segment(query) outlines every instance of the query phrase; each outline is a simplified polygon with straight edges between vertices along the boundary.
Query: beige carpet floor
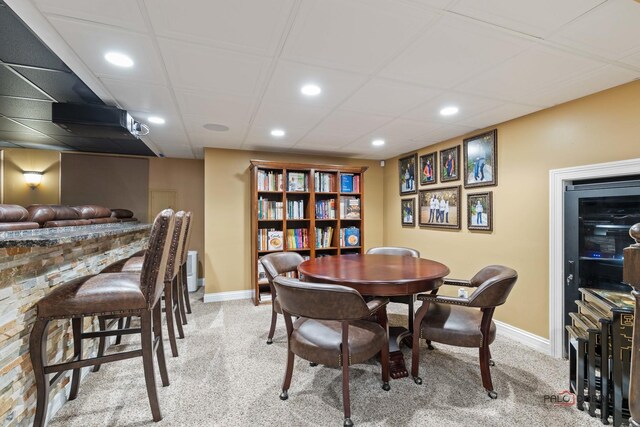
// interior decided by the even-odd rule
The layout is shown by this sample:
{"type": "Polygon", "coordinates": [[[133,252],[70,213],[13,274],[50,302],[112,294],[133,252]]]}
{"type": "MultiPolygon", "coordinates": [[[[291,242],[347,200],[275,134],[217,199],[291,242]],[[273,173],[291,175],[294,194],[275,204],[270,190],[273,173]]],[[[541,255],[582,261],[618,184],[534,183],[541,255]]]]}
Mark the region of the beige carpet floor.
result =
{"type": "MultiPolygon", "coordinates": [[[[343,421],[341,394],[341,370],[319,366],[311,367],[306,361],[296,359],[289,401],[280,401],[279,396],[285,366],[286,342],[284,323],[280,317],[273,345],[265,345],[270,319],[270,305],[255,307],[249,300],[203,304],[201,292],[192,294],[193,312],[185,329],[186,338],[179,341],[179,357],[171,358],[165,338],[171,386],[158,389],[164,419],[155,425],[152,421],[143,379],[141,358],[104,365],[98,373],[89,373],[83,382],[77,399],[66,403],[50,422],[50,427],[127,426],[285,426],[341,426],[343,421]]],[[[351,385],[352,419],[359,426],[601,426],[600,421],[573,407],[555,406],[544,401],[544,397],[567,389],[569,362],[551,358],[507,338],[499,337],[491,348],[497,366],[492,369],[494,385],[499,397],[492,401],[482,389],[476,350],[437,345],[436,351],[429,351],[421,344],[421,375],[425,381],[420,387],[409,378],[391,381],[391,390],[386,392],[381,389],[380,366],[375,362],[352,366],[350,379],[351,385]]],[[[401,322],[405,306],[391,304],[392,322],[401,322]]],[[[134,348],[135,342],[130,341],[119,348],[134,348]]],[[[410,361],[410,351],[405,349],[406,360],[410,361]]]]}

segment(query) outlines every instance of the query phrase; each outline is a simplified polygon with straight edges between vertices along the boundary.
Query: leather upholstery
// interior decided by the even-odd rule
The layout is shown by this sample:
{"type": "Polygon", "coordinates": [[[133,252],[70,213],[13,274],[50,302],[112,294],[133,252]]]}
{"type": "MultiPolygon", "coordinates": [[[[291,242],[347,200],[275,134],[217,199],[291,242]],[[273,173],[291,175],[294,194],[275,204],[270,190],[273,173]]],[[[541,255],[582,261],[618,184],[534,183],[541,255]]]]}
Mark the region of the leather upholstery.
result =
{"type": "Polygon", "coordinates": [[[418,259],[420,256],[420,252],[414,249],[403,247],[375,247],[370,249],[365,253],[369,254],[390,255],[410,256],[418,259]]]}
{"type": "Polygon", "coordinates": [[[184,221],[185,213],[184,211],[178,211],[175,216],[175,226],[172,234],[168,261],[164,281],[169,283],[177,275],[180,264],[179,263],[186,232],[186,222],[184,221]]]}
{"type": "Polygon", "coordinates": [[[8,222],[4,223],[0,223],[0,232],[5,231],[15,231],[31,229],[35,229],[39,228],[39,224],[35,222],[8,222]]]}
{"type": "Polygon", "coordinates": [[[185,233],[183,238],[182,249],[180,255],[180,265],[186,263],[187,259],[188,249],[191,236],[192,226],[191,220],[192,218],[192,213],[187,211],[184,218],[185,228],[185,233]]]}
{"type": "MultiPolygon", "coordinates": [[[[480,328],[483,313],[479,310],[445,304],[431,303],[427,312],[421,325],[421,338],[436,342],[455,346],[468,347],[481,347],[483,338],[480,328]]],[[[492,320],[491,324],[488,345],[495,341],[496,327],[492,320]]]]}
{"type": "Polygon", "coordinates": [[[114,208],[116,209],[111,209],[111,217],[117,218],[120,219],[124,219],[133,218],[134,213],[131,210],[119,208],[114,208]]]}
{"type": "Polygon", "coordinates": [[[101,273],[128,272],[140,273],[144,262],[144,256],[132,256],[132,257],[120,260],[111,264],[99,272],[101,273]]]}
{"type": "Polygon", "coordinates": [[[56,287],[46,296],[37,303],[37,314],[39,318],[66,318],[84,316],[95,314],[124,313],[144,309],[146,305],[146,301],[140,287],[139,275],[134,273],[113,273],[105,275],[84,276],[56,287]]]}
{"type": "Polygon", "coordinates": [[[0,223],[11,222],[19,222],[28,220],[29,212],[23,207],[18,205],[10,204],[0,204],[0,223]]]}
{"type": "Polygon", "coordinates": [[[117,218],[111,218],[111,212],[108,208],[96,205],[86,205],[74,207],[59,205],[32,205],[27,208],[29,221],[36,222],[40,224],[43,228],[53,227],[76,226],[117,222],[117,218]]]}
{"type": "Polygon", "coordinates": [[[92,220],[82,219],[77,219],[75,220],[60,220],[48,221],[43,224],[43,228],[63,227],[72,226],[77,226],[90,225],[92,220]]]}
{"type": "MultiPolygon", "coordinates": [[[[341,322],[333,320],[317,320],[302,317],[294,322],[293,332],[290,338],[291,352],[307,360],[323,365],[337,367],[341,366],[341,351],[342,337],[341,322]]],[[[355,320],[349,322],[349,344],[350,364],[361,363],[375,356],[386,343],[386,337],[385,330],[377,323],[365,320],[355,320]]]]}
{"type": "Polygon", "coordinates": [[[304,261],[303,257],[299,254],[295,252],[278,252],[269,254],[268,254],[260,258],[260,261],[263,266],[270,285],[272,296],[272,303],[274,311],[281,314],[282,312],[280,304],[277,299],[277,294],[272,281],[279,275],[291,272],[297,272],[298,265],[304,261]]]}
{"type": "Polygon", "coordinates": [[[143,293],[147,301],[149,310],[154,306],[160,298],[164,289],[164,274],[168,262],[170,246],[170,237],[174,231],[175,223],[175,216],[173,210],[169,209],[165,209],[156,216],[151,230],[148,247],[141,272],[140,280],[143,293]]]}
{"type": "Polygon", "coordinates": [[[114,223],[118,222],[117,218],[107,217],[103,217],[99,218],[95,218],[89,219],[90,223],[93,224],[97,224],[114,223]]]}
{"type": "Polygon", "coordinates": [[[71,208],[77,211],[81,219],[106,218],[111,216],[111,210],[105,207],[96,205],[83,205],[71,208]]]}

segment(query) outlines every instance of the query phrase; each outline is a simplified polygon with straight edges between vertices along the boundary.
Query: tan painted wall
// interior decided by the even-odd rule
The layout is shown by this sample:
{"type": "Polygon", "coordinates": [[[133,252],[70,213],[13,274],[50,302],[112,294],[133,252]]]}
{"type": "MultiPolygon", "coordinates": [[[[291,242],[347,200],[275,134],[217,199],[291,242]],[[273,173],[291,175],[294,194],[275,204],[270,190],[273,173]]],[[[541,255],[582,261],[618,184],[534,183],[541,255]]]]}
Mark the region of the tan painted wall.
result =
{"type": "Polygon", "coordinates": [[[245,290],[251,289],[251,259],[250,176],[249,163],[252,159],[285,161],[305,163],[336,164],[366,166],[370,167],[365,174],[364,213],[365,217],[364,238],[366,247],[382,245],[383,210],[382,205],[383,170],[377,161],[327,157],[306,156],[277,153],[255,152],[205,148],[205,261],[206,293],[245,290]]]}
{"type": "MultiPolygon", "coordinates": [[[[389,245],[409,246],[420,250],[423,257],[440,260],[451,268],[451,277],[468,278],[485,265],[497,263],[513,267],[519,272],[519,279],[506,305],[497,310],[496,318],[517,327],[543,337],[548,337],[549,293],[548,283],[549,183],[549,170],[566,167],[621,160],[640,157],[640,81],[628,84],[498,125],[498,186],[463,190],[462,203],[466,205],[466,192],[494,191],[494,230],[491,234],[466,231],[466,206],[462,211],[462,231],[444,231],[428,229],[405,229],[400,226],[400,197],[398,193],[398,158],[389,160],[385,169],[384,184],[384,244],[389,245]]],[[[419,150],[419,155],[460,144],[467,135],[419,150]]],[[[459,181],[447,184],[463,184],[459,181]]]]}
{"type": "Polygon", "coordinates": [[[204,220],[205,216],[204,205],[204,160],[157,158],[149,158],[149,189],[174,190],[177,194],[177,209],[193,211],[193,229],[191,239],[190,250],[197,250],[200,263],[199,277],[203,277],[202,263],[204,252],[204,220]]]}
{"type": "Polygon", "coordinates": [[[60,153],[56,151],[21,149],[3,149],[2,190],[3,198],[2,203],[26,206],[33,204],[57,204],[60,200],[60,153]],[[41,185],[33,190],[24,182],[23,171],[40,171],[44,173],[41,185]]]}

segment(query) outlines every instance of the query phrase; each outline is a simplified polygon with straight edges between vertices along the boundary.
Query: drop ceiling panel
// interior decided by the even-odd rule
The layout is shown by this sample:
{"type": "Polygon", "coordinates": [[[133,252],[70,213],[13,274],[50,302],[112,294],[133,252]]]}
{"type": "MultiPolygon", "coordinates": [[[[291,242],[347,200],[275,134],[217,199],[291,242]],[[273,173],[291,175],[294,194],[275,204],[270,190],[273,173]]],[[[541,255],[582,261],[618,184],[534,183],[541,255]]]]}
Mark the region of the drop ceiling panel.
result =
{"type": "Polygon", "coordinates": [[[615,60],[628,55],[640,48],[640,3],[629,0],[611,0],[568,25],[552,37],[553,41],[607,58],[615,60]]]}
{"type": "Polygon", "coordinates": [[[0,116],[0,127],[3,131],[12,132],[31,132],[33,129],[26,128],[23,123],[0,116]]]}
{"type": "Polygon", "coordinates": [[[252,126],[270,129],[277,128],[288,130],[292,129],[307,130],[315,126],[332,111],[330,109],[298,105],[293,103],[263,103],[255,117],[252,126]]]}
{"type": "Polygon", "coordinates": [[[234,141],[238,140],[241,142],[247,130],[248,122],[242,121],[225,121],[225,125],[229,127],[229,131],[219,132],[207,130],[203,126],[208,123],[211,123],[211,117],[193,116],[183,115],[183,118],[187,133],[199,135],[202,134],[206,136],[211,135],[213,139],[217,140],[226,138],[233,139],[234,141]]]}
{"type": "Polygon", "coordinates": [[[449,123],[456,123],[464,119],[479,113],[497,107],[504,102],[488,98],[485,98],[457,92],[449,91],[431,100],[407,113],[402,117],[414,120],[425,120],[434,122],[449,123]],[[453,106],[460,108],[457,114],[449,116],[442,116],[440,113],[441,108],[453,106]]]}
{"type": "Polygon", "coordinates": [[[58,136],[73,136],[73,133],[64,129],[50,121],[44,120],[22,119],[16,119],[19,123],[43,134],[48,135],[54,138],[58,136]]]}
{"type": "Polygon", "coordinates": [[[419,148],[421,143],[432,144],[443,141],[460,136],[473,131],[477,128],[474,127],[457,125],[446,124],[441,127],[420,137],[415,139],[415,141],[417,144],[415,148],[419,148]]]}
{"type": "Polygon", "coordinates": [[[203,131],[205,132],[189,133],[190,139],[195,148],[202,147],[207,147],[231,149],[240,149],[242,144],[242,138],[235,138],[225,132],[213,132],[203,131]]]}
{"type": "MultiPolygon", "coordinates": [[[[520,103],[529,103],[530,95],[543,90],[559,82],[574,78],[594,70],[602,65],[599,62],[549,48],[538,46],[470,80],[456,88],[458,90],[520,103]]],[[[542,106],[551,106],[553,102],[545,102],[542,106]]],[[[538,100],[539,104],[544,100],[538,100]]]]}
{"type": "Polygon", "coordinates": [[[49,100],[50,98],[31,84],[7,67],[0,65],[0,96],[6,96],[45,100],[49,100]]]}
{"type": "Polygon", "coordinates": [[[314,129],[321,133],[332,134],[341,134],[350,137],[357,138],[374,131],[378,128],[392,121],[392,117],[359,113],[348,111],[338,110],[334,112],[314,129]]]}
{"type": "Polygon", "coordinates": [[[543,108],[541,107],[510,103],[504,103],[499,106],[490,110],[486,110],[471,117],[459,121],[458,124],[477,128],[482,128],[491,125],[500,123],[535,112],[543,108]]]}
{"type": "Polygon", "coordinates": [[[380,75],[386,77],[438,88],[450,88],[471,77],[516,55],[530,46],[530,42],[469,22],[462,22],[453,18],[444,18],[422,36],[383,70],[380,75]]]}
{"type": "Polygon", "coordinates": [[[270,134],[271,127],[267,127],[253,126],[246,138],[243,144],[243,148],[247,148],[256,145],[280,148],[290,148],[306,134],[306,129],[287,129],[286,134],[282,137],[272,137],[270,134]]]}
{"type": "Polygon", "coordinates": [[[102,78],[102,81],[109,91],[118,101],[122,108],[133,111],[145,112],[151,115],[163,116],[177,113],[170,91],[166,86],[160,85],[154,85],[132,82],[131,81],[102,78]]]}
{"type": "Polygon", "coordinates": [[[366,84],[345,102],[341,105],[341,109],[365,113],[392,116],[398,116],[410,109],[433,98],[442,92],[441,90],[406,84],[378,78],[374,78],[366,84]]]}
{"type": "Polygon", "coordinates": [[[199,126],[209,123],[213,123],[226,125],[230,122],[237,123],[248,123],[255,103],[254,98],[248,97],[243,97],[213,93],[185,91],[178,91],[176,96],[181,113],[187,116],[193,116],[202,117],[204,121],[199,126]]]}
{"type": "Polygon", "coordinates": [[[394,145],[401,143],[405,143],[421,136],[434,131],[443,126],[443,124],[434,122],[422,121],[417,121],[402,119],[396,119],[391,122],[379,128],[355,142],[357,144],[361,142],[370,146],[372,139],[383,138],[387,144],[394,145]]]}
{"type": "Polygon", "coordinates": [[[292,0],[275,0],[265,1],[245,0],[223,1],[200,0],[190,1],[187,8],[183,2],[167,0],[146,0],[147,9],[157,35],[165,37],[241,50],[252,53],[272,56],[275,52],[294,3],[292,0]]]}
{"type": "Polygon", "coordinates": [[[145,27],[145,21],[135,1],[127,0],[93,0],[89,1],[83,0],[33,0],[41,10],[50,15],[57,15],[66,16],[88,21],[99,22],[105,24],[117,26],[134,30],[138,30],[145,27]]]}
{"type": "Polygon", "coordinates": [[[83,103],[96,104],[101,105],[103,103],[97,95],[73,73],[21,67],[14,67],[15,71],[31,81],[47,94],[58,102],[83,103]]]}
{"type": "Polygon", "coordinates": [[[625,63],[631,65],[640,69],[640,50],[636,53],[620,59],[620,62],[625,63]]]}
{"type": "Polygon", "coordinates": [[[565,24],[575,19],[606,0],[540,0],[528,2],[508,0],[459,0],[450,7],[456,13],[512,30],[540,37],[544,36],[556,30],[565,24]]]}
{"type": "Polygon", "coordinates": [[[333,108],[342,102],[367,81],[368,77],[364,75],[286,61],[279,61],[265,95],[265,102],[293,102],[303,105],[325,108],[333,108]],[[314,97],[306,97],[299,92],[303,84],[313,83],[319,85],[322,89],[322,93],[314,97]]]}
{"type": "Polygon", "coordinates": [[[323,131],[313,130],[298,142],[295,146],[297,148],[324,150],[331,150],[340,148],[350,143],[357,138],[343,134],[333,134],[323,131]]]}
{"type": "Polygon", "coordinates": [[[147,35],[129,31],[123,29],[54,16],[50,16],[49,20],[59,33],[82,60],[96,76],[124,79],[155,84],[163,84],[164,80],[160,61],[157,55],[151,38],[147,35]],[[104,59],[104,55],[112,50],[128,55],[134,60],[134,66],[128,68],[118,67],[109,63],[104,59]]]}
{"type": "Polygon", "coordinates": [[[264,79],[270,60],[263,57],[234,52],[166,39],[159,39],[160,45],[171,82],[176,89],[199,90],[206,90],[218,93],[240,96],[256,96],[259,88],[264,79]]]}
{"type": "Polygon", "coordinates": [[[0,97],[0,114],[12,118],[30,118],[44,120],[51,120],[52,101],[43,101],[28,99],[23,99],[0,97]]]}
{"type": "Polygon", "coordinates": [[[355,0],[347,2],[341,0],[303,1],[294,27],[288,39],[283,53],[284,57],[314,64],[365,73],[372,73],[390,58],[398,53],[432,21],[438,16],[423,9],[405,3],[376,0],[355,0]]]}

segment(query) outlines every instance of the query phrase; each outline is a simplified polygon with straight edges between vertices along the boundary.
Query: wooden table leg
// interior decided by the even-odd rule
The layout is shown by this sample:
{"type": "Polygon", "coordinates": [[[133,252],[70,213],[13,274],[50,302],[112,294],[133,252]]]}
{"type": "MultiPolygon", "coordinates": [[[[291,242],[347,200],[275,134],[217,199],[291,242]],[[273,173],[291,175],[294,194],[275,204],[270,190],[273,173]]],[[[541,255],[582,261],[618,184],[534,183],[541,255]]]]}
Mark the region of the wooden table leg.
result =
{"type": "Polygon", "coordinates": [[[411,334],[405,327],[389,327],[389,341],[390,363],[390,374],[391,378],[396,379],[408,377],[408,373],[403,354],[400,350],[400,343],[407,337],[411,338],[411,334]]]}

